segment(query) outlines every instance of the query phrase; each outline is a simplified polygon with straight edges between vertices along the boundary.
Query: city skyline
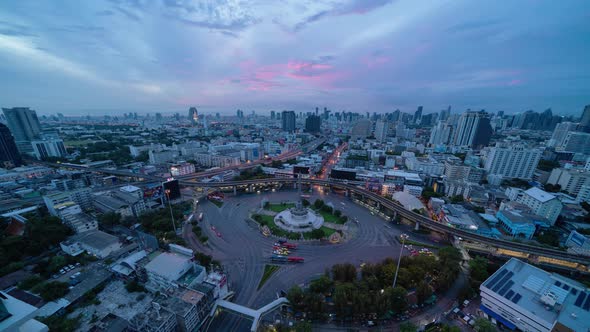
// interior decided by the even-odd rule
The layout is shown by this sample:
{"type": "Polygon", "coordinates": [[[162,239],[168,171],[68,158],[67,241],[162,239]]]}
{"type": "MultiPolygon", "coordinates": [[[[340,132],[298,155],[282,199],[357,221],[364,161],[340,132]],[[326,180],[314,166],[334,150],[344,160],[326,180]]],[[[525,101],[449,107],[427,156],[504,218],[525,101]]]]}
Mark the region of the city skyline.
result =
{"type": "Polygon", "coordinates": [[[192,4],[188,1],[145,2],[141,1],[115,1],[84,3],[63,1],[58,14],[50,4],[23,2],[8,3],[0,15],[0,69],[5,73],[0,80],[2,107],[28,106],[42,114],[90,115],[115,114],[119,111],[183,113],[192,105],[205,113],[235,114],[236,108],[266,114],[273,110],[311,111],[316,107],[326,105],[334,111],[372,112],[383,113],[399,109],[410,113],[423,104],[425,113],[437,112],[452,104],[454,113],[461,113],[468,109],[517,113],[531,109],[540,112],[550,107],[555,114],[579,116],[588,101],[590,78],[582,74],[590,69],[590,64],[578,55],[586,54],[590,47],[583,40],[590,31],[587,23],[589,4],[581,1],[560,4],[549,2],[507,4],[456,2],[418,4],[407,1],[361,1],[290,3],[277,7],[255,2],[223,1],[216,5],[192,4]]]}

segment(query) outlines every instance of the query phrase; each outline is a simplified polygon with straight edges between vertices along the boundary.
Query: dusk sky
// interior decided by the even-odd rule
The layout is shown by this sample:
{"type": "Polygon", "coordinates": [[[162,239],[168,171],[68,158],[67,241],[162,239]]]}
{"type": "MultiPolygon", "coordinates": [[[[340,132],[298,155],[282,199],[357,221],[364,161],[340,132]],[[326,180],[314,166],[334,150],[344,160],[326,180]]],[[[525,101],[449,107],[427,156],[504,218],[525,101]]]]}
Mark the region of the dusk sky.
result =
{"type": "Polygon", "coordinates": [[[455,113],[469,108],[511,112],[552,108],[555,113],[579,115],[586,104],[590,104],[590,1],[441,1],[332,0],[328,1],[292,0],[248,0],[191,1],[186,0],[38,1],[2,1],[0,8],[0,107],[30,106],[42,114],[61,112],[68,114],[102,114],[123,111],[150,112],[184,112],[194,105],[202,112],[234,113],[236,109],[265,113],[271,110],[311,111],[315,107],[361,112],[414,111],[418,105],[424,105],[425,113],[439,111],[451,104],[455,113]]]}

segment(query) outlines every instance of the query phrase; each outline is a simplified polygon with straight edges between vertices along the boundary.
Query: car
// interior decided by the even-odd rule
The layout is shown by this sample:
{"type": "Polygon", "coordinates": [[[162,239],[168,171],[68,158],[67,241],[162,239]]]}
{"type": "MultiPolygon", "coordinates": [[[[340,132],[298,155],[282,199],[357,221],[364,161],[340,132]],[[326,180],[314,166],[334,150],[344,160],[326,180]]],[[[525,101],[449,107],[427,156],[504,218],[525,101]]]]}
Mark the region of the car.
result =
{"type": "Polygon", "coordinates": [[[76,264],[75,262],[75,266],[78,267],[81,265],[78,261],[76,264]]]}
{"type": "Polygon", "coordinates": [[[69,272],[70,270],[71,269],[67,266],[63,267],[63,268],[65,272],[69,272]]]}
{"type": "Polygon", "coordinates": [[[52,278],[55,279],[59,278],[59,274],[54,274],[53,273],[52,278]]]}
{"type": "Polygon", "coordinates": [[[221,238],[222,236],[220,232],[216,232],[216,235],[221,238]]]}
{"type": "Polygon", "coordinates": [[[62,270],[61,268],[59,272],[61,273],[59,274],[63,274],[62,275],[66,273],[66,272],[62,267],[62,270]]]}
{"type": "Polygon", "coordinates": [[[67,266],[71,269],[69,270],[71,270],[75,268],[75,266],[71,264],[67,266]]]}

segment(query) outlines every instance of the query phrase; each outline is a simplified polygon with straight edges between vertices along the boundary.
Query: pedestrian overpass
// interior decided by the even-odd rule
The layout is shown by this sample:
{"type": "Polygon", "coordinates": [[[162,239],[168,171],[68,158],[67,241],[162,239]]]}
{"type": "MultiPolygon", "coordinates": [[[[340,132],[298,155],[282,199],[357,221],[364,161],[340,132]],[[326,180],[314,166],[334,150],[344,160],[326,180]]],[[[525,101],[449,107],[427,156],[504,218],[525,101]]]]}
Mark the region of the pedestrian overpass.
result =
{"type": "Polygon", "coordinates": [[[213,314],[219,309],[223,309],[230,312],[234,313],[247,318],[252,319],[251,331],[254,332],[257,330],[259,322],[261,317],[267,313],[272,311],[281,306],[290,303],[285,297],[280,297],[272,302],[256,310],[225,300],[218,300],[215,305],[211,313],[213,314]]]}

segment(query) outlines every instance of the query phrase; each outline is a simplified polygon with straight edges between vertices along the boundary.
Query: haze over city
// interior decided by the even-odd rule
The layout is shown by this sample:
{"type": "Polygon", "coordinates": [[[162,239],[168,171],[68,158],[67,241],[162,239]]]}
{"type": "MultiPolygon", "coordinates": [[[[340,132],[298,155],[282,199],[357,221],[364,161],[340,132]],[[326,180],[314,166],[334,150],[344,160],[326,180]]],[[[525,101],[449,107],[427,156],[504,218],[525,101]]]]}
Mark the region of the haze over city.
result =
{"type": "Polygon", "coordinates": [[[0,15],[0,96],[3,106],[31,106],[41,114],[60,112],[73,115],[117,114],[122,111],[147,112],[175,112],[195,104],[204,112],[234,113],[237,108],[262,112],[287,109],[307,112],[319,104],[338,110],[365,112],[412,111],[422,104],[426,113],[437,112],[451,104],[455,112],[473,109],[511,113],[551,108],[557,114],[580,114],[590,93],[590,64],[584,59],[590,50],[589,1],[528,1],[508,2],[486,1],[443,1],[429,2],[376,0],[356,1],[286,1],[277,6],[266,1],[219,1],[215,2],[114,0],[110,1],[12,1],[3,3],[0,15]]]}

